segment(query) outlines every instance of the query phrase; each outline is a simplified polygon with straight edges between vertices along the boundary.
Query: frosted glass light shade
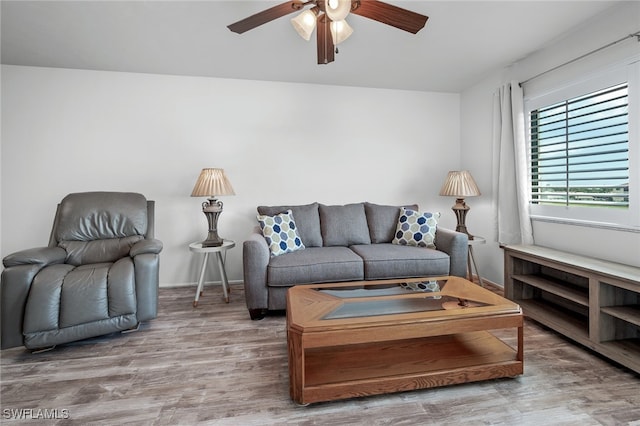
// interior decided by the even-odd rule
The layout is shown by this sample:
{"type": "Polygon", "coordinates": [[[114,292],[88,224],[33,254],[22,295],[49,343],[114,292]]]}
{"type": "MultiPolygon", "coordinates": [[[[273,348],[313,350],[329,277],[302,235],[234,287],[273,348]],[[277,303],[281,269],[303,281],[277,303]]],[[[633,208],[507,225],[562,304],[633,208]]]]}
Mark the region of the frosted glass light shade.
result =
{"type": "Polygon", "coordinates": [[[295,17],[291,19],[292,25],[301,37],[307,41],[309,41],[312,33],[315,28],[316,24],[316,14],[310,9],[299,14],[295,17]]]}
{"type": "Polygon", "coordinates": [[[471,196],[477,196],[481,195],[478,187],[471,174],[467,171],[449,171],[446,179],[440,191],[439,195],[444,196],[453,196],[459,198],[463,198],[471,196]]]}
{"type": "Polygon", "coordinates": [[[329,18],[333,21],[340,21],[344,20],[349,13],[351,9],[351,0],[325,0],[325,12],[329,18]]]}
{"type": "Polygon", "coordinates": [[[353,33],[353,29],[348,24],[345,20],[340,21],[331,21],[330,26],[331,33],[335,46],[341,43],[349,37],[353,33]]]}
{"type": "Polygon", "coordinates": [[[191,195],[193,197],[210,197],[214,198],[221,195],[236,195],[223,169],[215,168],[204,168],[201,172],[193,189],[191,195]]]}

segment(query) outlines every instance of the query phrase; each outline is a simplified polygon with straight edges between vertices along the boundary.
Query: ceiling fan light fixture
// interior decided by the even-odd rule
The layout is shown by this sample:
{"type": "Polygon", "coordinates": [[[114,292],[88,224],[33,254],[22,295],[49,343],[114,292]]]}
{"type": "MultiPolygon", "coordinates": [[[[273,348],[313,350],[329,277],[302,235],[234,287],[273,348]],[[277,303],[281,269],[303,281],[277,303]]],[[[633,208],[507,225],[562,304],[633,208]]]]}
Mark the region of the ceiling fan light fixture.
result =
{"type": "Polygon", "coordinates": [[[316,24],[316,14],[313,9],[309,9],[304,11],[295,17],[291,19],[292,25],[301,37],[307,41],[309,41],[312,34],[315,28],[316,24]]]}
{"type": "Polygon", "coordinates": [[[340,21],[332,21],[330,24],[330,29],[333,40],[335,45],[339,44],[346,40],[353,32],[352,28],[345,20],[340,21]]]}
{"type": "Polygon", "coordinates": [[[325,0],[325,12],[329,18],[333,21],[343,21],[347,16],[351,10],[351,0],[325,0]]]}
{"type": "Polygon", "coordinates": [[[316,33],[317,64],[327,64],[335,61],[335,53],[338,53],[337,45],[348,38],[354,31],[343,21],[350,13],[382,23],[410,33],[415,34],[423,28],[428,20],[427,16],[378,0],[289,0],[268,8],[227,26],[231,32],[240,34],[287,15],[298,13],[300,14],[291,20],[292,24],[301,37],[308,41],[315,29],[316,33]],[[310,13],[302,10],[310,6],[310,13]],[[331,26],[332,22],[342,23],[331,26]]]}

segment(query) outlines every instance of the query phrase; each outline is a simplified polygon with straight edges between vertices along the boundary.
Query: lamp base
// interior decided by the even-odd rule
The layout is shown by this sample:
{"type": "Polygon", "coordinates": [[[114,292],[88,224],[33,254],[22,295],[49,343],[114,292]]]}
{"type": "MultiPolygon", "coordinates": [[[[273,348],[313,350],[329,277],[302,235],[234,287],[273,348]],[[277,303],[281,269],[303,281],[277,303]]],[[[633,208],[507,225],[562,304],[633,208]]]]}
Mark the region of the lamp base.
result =
{"type": "Polygon", "coordinates": [[[466,227],[465,222],[466,216],[471,207],[466,205],[463,198],[456,198],[456,204],[451,208],[456,215],[457,221],[456,231],[467,234],[469,240],[473,240],[474,236],[469,233],[466,227]]]}
{"type": "Polygon", "coordinates": [[[202,242],[202,247],[218,247],[223,245],[224,240],[218,236],[217,227],[218,218],[223,210],[223,203],[215,198],[211,198],[202,204],[203,212],[207,219],[208,225],[208,232],[207,239],[202,242]]]}
{"type": "Polygon", "coordinates": [[[465,233],[468,237],[469,240],[473,240],[474,238],[474,236],[468,232],[466,226],[462,225],[459,225],[455,227],[457,232],[465,233]]]}
{"type": "Polygon", "coordinates": [[[217,235],[217,232],[209,232],[207,239],[201,242],[203,248],[204,247],[218,247],[223,245],[224,241],[224,240],[217,235]]]}

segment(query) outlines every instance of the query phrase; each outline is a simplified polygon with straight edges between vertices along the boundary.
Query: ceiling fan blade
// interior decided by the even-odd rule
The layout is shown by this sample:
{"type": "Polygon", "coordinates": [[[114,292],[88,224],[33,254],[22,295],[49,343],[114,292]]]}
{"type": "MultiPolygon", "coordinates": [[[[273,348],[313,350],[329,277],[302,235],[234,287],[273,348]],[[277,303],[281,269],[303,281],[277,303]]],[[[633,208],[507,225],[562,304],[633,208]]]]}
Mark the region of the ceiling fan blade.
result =
{"type": "Polygon", "coordinates": [[[327,64],[335,60],[335,48],[330,31],[330,26],[331,20],[324,14],[320,14],[317,19],[317,26],[316,30],[317,38],[317,52],[318,64],[327,64]]]}
{"type": "Polygon", "coordinates": [[[376,0],[360,0],[358,6],[351,13],[365,17],[415,34],[425,26],[428,17],[393,5],[376,0]]]}
{"type": "Polygon", "coordinates": [[[293,0],[270,8],[229,25],[228,28],[233,32],[241,34],[247,31],[281,17],[300,10],[303,6],[303,2],[300,0],[293,0]]]}

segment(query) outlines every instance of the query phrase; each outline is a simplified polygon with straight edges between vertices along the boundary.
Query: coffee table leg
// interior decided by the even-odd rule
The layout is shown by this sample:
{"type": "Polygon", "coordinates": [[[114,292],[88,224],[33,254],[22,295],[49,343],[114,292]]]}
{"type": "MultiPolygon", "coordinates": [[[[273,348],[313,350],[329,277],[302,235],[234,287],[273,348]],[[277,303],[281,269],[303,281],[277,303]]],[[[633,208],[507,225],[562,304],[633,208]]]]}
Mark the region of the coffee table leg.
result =
{"type": "Polygon", "coordinates": [[[519,326],[521,327],[518,327],[518,345],[517,352],[518,350],[517,356],[517,360],[523,362],[524,360],[524,355],[523,330],[523,326],[519,326]]]}
{"type": "Polygon", "coordinates": [[[291,399],[299,405],[303,406],[308,404],[303,402],[304,372],[304,350],[302,347],[302,339],[300,334],[289,329],[287,334],[288,348],[289,374],[289,387],[291,399]]]}

